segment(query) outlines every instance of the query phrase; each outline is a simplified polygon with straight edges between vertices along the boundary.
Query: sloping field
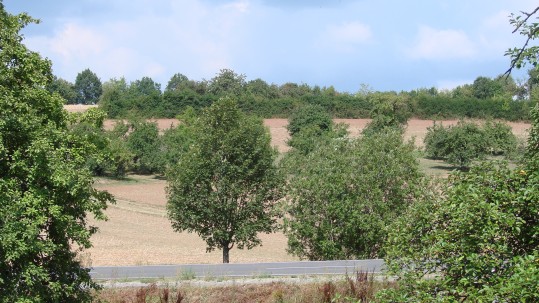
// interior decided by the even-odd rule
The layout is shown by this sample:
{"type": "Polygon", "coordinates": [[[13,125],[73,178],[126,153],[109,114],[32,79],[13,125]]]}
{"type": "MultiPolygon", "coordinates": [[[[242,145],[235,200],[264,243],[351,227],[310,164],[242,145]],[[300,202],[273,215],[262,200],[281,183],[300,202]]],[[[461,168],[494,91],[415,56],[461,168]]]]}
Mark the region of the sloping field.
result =
{"type": "MultiPolygon", "coordinates": [[[[173,232],[169,221],[166,217],[166,208],[165,181],[151,176],[130,176],[127,181],[121,181],[102,179],[96,181],[95,187],[102,190],[107,190],[117,198],[117,204],[110,206],[106,212],[109,218],[108,222],[96,222],[101,231],[92,237],[93,247],[85,252],[84,261],[94,266],[117,265],[176,264],[205,263],[222,263],[222,255],[220,251],[206,253],[205,243],[195,234],[173,232]]],[[[231,262],[238,263],[273,262],[298,260],[286,253],[286,237],[281,233],[260,235],[264,246],[249,250],[232,249],[230,256],[231,262]]]]}

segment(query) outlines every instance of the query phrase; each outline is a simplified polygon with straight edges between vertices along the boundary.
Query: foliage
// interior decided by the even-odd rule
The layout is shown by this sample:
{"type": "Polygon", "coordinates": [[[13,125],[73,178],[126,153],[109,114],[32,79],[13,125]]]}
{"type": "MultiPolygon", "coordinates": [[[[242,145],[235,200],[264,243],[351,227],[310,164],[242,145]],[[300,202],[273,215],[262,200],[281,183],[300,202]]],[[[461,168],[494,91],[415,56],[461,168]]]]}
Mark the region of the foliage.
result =
{"type": "MultiPolygon", "coordinates": [[[[539,122],[537,106],[531,112],[532,122],[527,153],[521,167],[512,170],[505,164],[487,162],[471,169],[469,173],[454,172],[444,187],[425,196],[424,200],[413,205],[408,212],[389,229],[387,265],[390,273],[399,277],[399,288],[380,293],[380,302],[535,302],[539,300],[539,290],[537,282],[539,271],[539,257],[538,252],[539,236],[539,162],[537,156],[537,129],[539,122]]],[[[523,47],[507,51],[512,59],[508,73],[515,67],[519,68],[527,63],[537,64],[538,47],[527,47],[529,41],[536,38],[539,24],[527,22],[539,10],[539,6],[532,14],[523,13],[525,17],[513,17],[510,22],[528,38],[523,47]]]]}
{"type": "Polygon", "coordinates": [[[511,127],[505,123],[498,121],[487,120],[483,126],[488,152],[493,155],[512,155],[516,151],[517,143],[517,138],[513,133],[511,127]]]}
{"type": "Polygon", "coordinates": [[[165,131],[161,138],[161,151],[160,149],[161,156],[160,160],[162,164],[160,168],[160,173],[165,173],[167,169],[174,167],[184,153],[188,151],[191,144],[193,144],[194,135],[192,133],[192,128],[183,123],[173,128],[171,128],[165,131]]]}
{"type": "Polygon", "coordinates": [[[427,128],[427,133],[424,139],[426,156],[436,159],[443,159],[452,164],[460,168],[467,168],[473,161],[482,159],[488,155],[503,155],[511,157],[516,152],[517,144],[517,138],[512,132],[512,128],[505,123],[497,121],[488,120],[481,126],[471,122],[467,122],[460,120],[457,125],[445,127],[440,123],[436,123],[431,127],[427,128]]]}
{"type": "Polygon", "coordinates": [[[98,101],[102,93],[102,84],[100,80],[95,73],[93,73],[90,69],[86,69],[77,75],[75,82],[74,87],[76,94],[76,102],[80,104],[96,104],[98,101]]]}
{"type": "Polygon", "coordinates": [[[154,173],[158,171],[162,171],[161,166],[163,165],[160,150],[160,145],[161,145],[158,126],[155,122],[139,121],[134,120],[129,123],[130,132],[126,140],[127,147],[133,156],[133,169],[136,173],[143,174],[147,174],[154,173]]]}
{"type": "Polygon", "coordinates": [[[219,74],[212,78],[208,85],[208,92],[221,97],[227,96],[232,97],[236,97],[241,95],[244,89],[245,83],[245,75],[240,74],[236,74],[233,70],[227,69],[221,69],[219,74]]]}
{"type": "Polygon", "coordinates": [[[337,138],[345,138],[348,134],[348,124],[340,123],[331,127],[331,130],[322,132],[318,126],[307,126],[303,128],[287,141],[287,143],[292,149],[285,155],[286,161],[288,158],[301,157],[315,150],[318,146],[327,144],[337,138]]]}
{"type": "Polygon", "coordinates": [[[77,95],[76,94],[74,84],[68,81],[57,77],[55,75],[53,79],[46,87],[47,90],[52,93],[58,93],[66,102],[66,104],[75,104],[77,95]]]}
{"type": "Polygon", "coordinates": [[[102,111],[96,108],[89,108],[86,112],[80,113],[72,113],[69,117],[70,123],[69,127],[72,133],[87,140],[92,145],[96,152],[86,159],[86,164],[89,170],[95,175],[103,175],[105,172],[105,163],[109,160],[108,147],[110,142],[105,133],[103,125],[106,114],[102,111]]]}
{"type": "Polygon", "coordinates": [[[408,119],[410,115],[409,107],[407,98],[389,93],[381,94],[383,93],[377,93],[369,96],[370,101],[373,105],[371,115],[373,120],[368,124],[362,132],[363,135],[373,135],[378,133],[387,129],[395,129],[403,131],[408,119]]]}
{"type": "Polygon", "coordinates": [[[494,97],[501,94],[503,90],[501,83],[488,77],[484,77],[480,76],[475,79],[472,86],[473,94],[476,98],[481,99],[493,98],[494,97]]]}
{"type": "Polygon", "coordinates": [[[448,184],[439,190],[431,192],[422,201],[415,204],[389,229],[387,265],[391,274],[397,275],[400,280],[399,289],[386,292],[383,296],[387,302],[458,302],[464,300],[472,302],[534,302],[539,299],[537,283],[527,279],[536,278],[539,271],[537,250],[539,242],[539,203],[538,170],[524,167],[510,170],[505,164],[487,162],[471,169],[468,173],[456,172],[450,176],[448,184]]]}
{"type": "Polygon", "coordinates": [[[306,128],[310,128],[318,134],[331,130],[333,123],[330,115],[326,112],[324,108],[318,105],[306,105],[298,108],[291,113],[287,127],[288,132],[292,137],[303,129],[306,128]]]}
{"type": "Polygon", "coordinates": [[[6,12],[0,0],[0,177],[0,302],[90,302],[92,289],[98,286],[91,281],[88,269],[82,267],[77,258],[79,251],[91,247],[90,236],[96,232],[96,227],[90,225],[88,216],[104,219],[103,210],[112,199],[109,194],[92,189],[93,178],[85,167],[86,158],[95,152],[92,143],[68,131],[67,113],[62,108],[64,101],[58,94],[52,94],[44,88],[52,81],[51,63],[25,47],[21,42],[20,30],[35,20],[24,14],[14,16],[6,12]]]}
{"type": "Polygon", "coordinates": [[[284,220],[284,232],[288,237],[289,251],[301,258],[316,260],[380,257],[384,254],[382,244],[385,238],[385,227],[403,211],[414,198],[416,187],[421,177],[412,142],[404,143],[399,131],[388,131],[376,136],[370,136],[357,139],[340,138],[327,142],[303,157],[296,157],[294,161],[287,162],[287,169],[290,173],[287,190],[287,215],[284,220]]]}
{"type": "Polygon", "coordinates": [[[168,198],[167,211],[175,231],[195,232],[206,242],[208,252],[216,248],[223,250],[223,263],[229,263],[229,250],[235,245],[241,249],[245,247],[249,249],[261,244],[257,234],[261,232],[269,233],[275,230],[277,213],[275,204],[282,196],[280,188],[282,181],[274,164],[276,151],[271,148],[269,132],[263,125],[261,120],[243,114],[235,102],[229,99],[221,99],[205,110],[201,116],[189,126],[194,137],[193,142],[186,153],[182,154],[177,164],[172,167],[167,174],[168,185],[167,192],[168,198]]]}

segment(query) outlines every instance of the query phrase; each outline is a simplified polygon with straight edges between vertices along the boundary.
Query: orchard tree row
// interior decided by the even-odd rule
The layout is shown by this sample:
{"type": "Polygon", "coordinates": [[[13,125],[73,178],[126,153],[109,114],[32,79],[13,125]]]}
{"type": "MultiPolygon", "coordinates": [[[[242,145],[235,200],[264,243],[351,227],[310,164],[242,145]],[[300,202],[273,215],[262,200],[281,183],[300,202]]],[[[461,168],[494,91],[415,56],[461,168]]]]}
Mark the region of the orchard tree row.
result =
{"type": "Polygon", "coordinates": [[[327,87],[311,86],[306,84],[286,83],[281,85],[269,84],[261,79],[247,81],[246,76],[224,68],[213,79],[200,81],[192,80],[181,74],[174,74],[163,91],[160,84],[148,77],[128,83],[124,78],[109,80],[103,84],[91,70],[87,69],[77,75],[74,85],[61,78],[55,78],[47,87],[49,91],[58,93],[65,99],[67,104],[98,104],[107,114],[107,118],[123,118],[135,116],[150,118],[172,118],[184,111],[188,107],[192,107],[197,111],[212,104],[221,97],[231,97],[238,101],[238,105],[244,112],[254,114],[264,118],[288,117],[294,108],[304,105],[320,105],[334,117],[341,118],[368,118],[372,116],[372,110],[380,96],[400,99],[407,105],[405,109],[414,117],[429,119],[454,118],[490,118],[510,120],[529,120],[530,100],[531,95],[536,94],[539,75],[534,70],[530,70],[528,80],[521,83],[515,82],[512,77],[500,76],[495,78],[479,77],[471,84],[466,84],[450,90],[439,90],[435,88],[398,92],[376,92],[365,86],[356,93],[337,92],[332,86],[327,87]]]}

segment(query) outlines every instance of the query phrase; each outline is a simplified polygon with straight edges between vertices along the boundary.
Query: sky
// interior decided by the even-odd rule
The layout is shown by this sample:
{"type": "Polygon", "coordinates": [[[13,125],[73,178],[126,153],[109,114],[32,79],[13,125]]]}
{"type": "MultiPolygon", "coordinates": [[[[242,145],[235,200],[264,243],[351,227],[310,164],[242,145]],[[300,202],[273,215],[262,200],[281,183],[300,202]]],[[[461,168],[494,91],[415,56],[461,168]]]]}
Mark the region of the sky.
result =
{"type": "MultiPolygon", "coordinates": [[[[406,91],[423,88],[451,89],[459,85],[473,82],[478,76],[495,77],[507,71],[510,60],[504,54],[507,49],[521,45],[525,39],[512,31],[508,16],[513,12],[532,11],[538,4],[533,0],[242,0],[24,0],[3,0],[6,10],[13,14],[25,12],[42,21],[39,25],[30,25],[23,30],[25,45],[53,62],[53,74],[74,83],[77,74],[87,68],[95,72],[102,81],[123,77],[130,82],[149,76],[164,88],[174,74],[180,73],[193,80],[210,80],[225,68],[246,76],[247,80],[261,79],[279,85],[289,82],[327,87],[333,86],[337,91],[355,93],[365,86],[378,91],[406,91]]],[[[513,74],[516,79],[524,79],[526,74],[524,69],[513,74]]]]}

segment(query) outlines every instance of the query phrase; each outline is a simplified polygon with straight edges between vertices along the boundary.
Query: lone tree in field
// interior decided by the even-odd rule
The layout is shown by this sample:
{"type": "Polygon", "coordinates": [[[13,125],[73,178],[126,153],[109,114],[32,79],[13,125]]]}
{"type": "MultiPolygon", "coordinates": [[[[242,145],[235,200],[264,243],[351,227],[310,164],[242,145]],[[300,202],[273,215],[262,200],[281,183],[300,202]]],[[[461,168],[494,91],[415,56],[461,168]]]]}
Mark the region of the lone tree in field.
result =
{"type": "Polygon", "coordinates": [[[26,14],[12,15],[6,12],[0,0],[0,302],[91,302],[92,289],[98,286],[90,280],[89,269],[83,268],[77,257],[79,251],[91,246],[90,237],[97,229],[88,222],[89,214],[98,219],[104,219],[103,210],[112,197],[106,193],[100,192],[92,188],[93,179],[85,166],[86,160],[97,150],[94,144],[68,130],[68,115],[63,109],[64,100],[57,94],[52,94],[44,88],[52,81],[51,63],[41,58],[39,54],[28,50],[21,42],[22,38],[19,33],[26,25],[36,21],[26,14]]]}
{"type": "Polygon", "coordinates": [[[203,113],[193,124],[194,143],[167,174],[168,213],[173,229],[179,232],[187,231],[197,233],[207,244],[207,252],[218,248],[223,250],[223,263],[229,263],[229,252],[235,245],[241,249],[245,247],[249,249],[261,244],[257,234],[261,232],[270,233],[276,229],[277,212],[274,204],[283,196],[280,188],[282,179],[279,175],[274,164],[276,152],[270,145],[270,135],[260,119],[247,116],[242,113],[235,102],[229,99],[221,99],[208,108],[203,113]]]}

